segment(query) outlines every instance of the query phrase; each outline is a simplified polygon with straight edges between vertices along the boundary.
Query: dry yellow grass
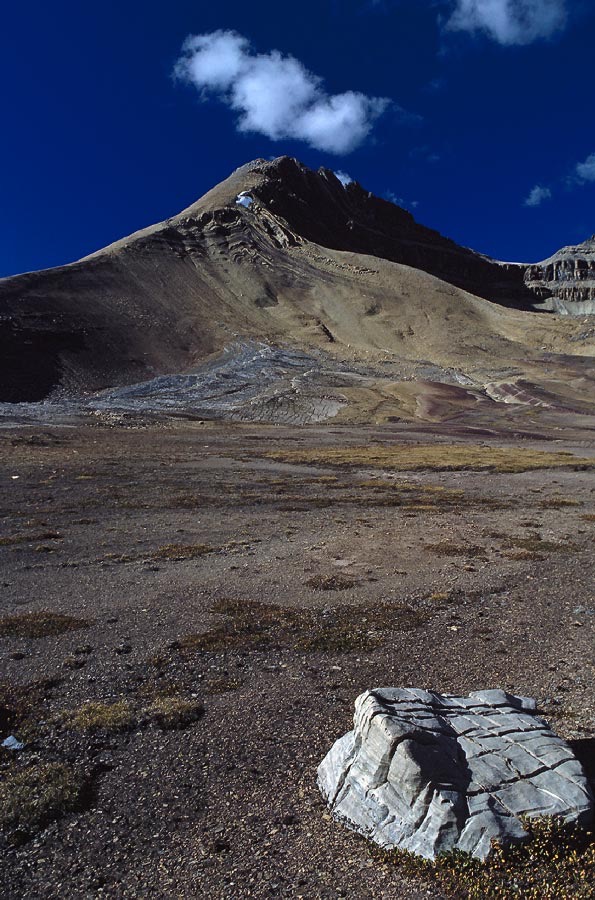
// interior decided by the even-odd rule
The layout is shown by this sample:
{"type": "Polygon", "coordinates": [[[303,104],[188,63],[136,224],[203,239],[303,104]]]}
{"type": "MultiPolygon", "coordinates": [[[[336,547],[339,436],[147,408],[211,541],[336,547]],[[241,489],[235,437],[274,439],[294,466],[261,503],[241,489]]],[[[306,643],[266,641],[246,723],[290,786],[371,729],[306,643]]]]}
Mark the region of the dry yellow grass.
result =
{"type": "Polygon", "coordinates": [[[24,770],[11,772],[0,784],[0,829],[19,829],[26,832],[40,827],[68,812],[76,809],[81,798],[82,780],[70,767],[60,763],[45,763],[30,766],[24,770]]]}
{"type": "Polygon", "coordinates": [[[387,445],[309,448],[271,451],[265,454],[269,459],[296,464],[368,467],[399,471],[416,471],[425,470],[444,471],[463,470],[492,471],[504,473],[517,473],[540,469],[555,468],[586,469],[595,468],[595,461],[575,456],[568,452],[549,452],[520,448],[506,448],[459,444],[402,444],[387,445]]]}
{"type": "Polygon", "coordinates": [[[174,560],[178,561],[195,559],[206,554],[213,552],[215,548],[200,543],[191,545],[173,544],[166,545],[159,548],[151,554],[150,558],[154,560],[174,560]]]}
{"type": "Polygon", "coordinates": [[[157,725],[163,730],[181,729],[197,721],[204,712],[204,707],[201,701],[194,699],[189,699],[176,695],[157,697],[146,712],[157,725]]]}
{"type": "Polygon", "coordinates": [[[441,895],[450,898],[465,898],[469,900],[510,900],[517,897],[526,900],[574,900],[592,898],[595,873],[595,845],[592,832],[569,825],[556,818],[525,820],[524,825],[529,837],[527,842],[505,846],[494,842],[492,852],[486,861],[477,860],[467,854],[456,851],[439,856],[434,863],[404,851],[387,851],[372,847],[372,853],[385,862],[393,862],[403,874],[433,882],[439,887],[441,895]]]}
{"type": "Polygon", "coordinates": [[[36,639],[65,633],[76,630],[89,628],[90,621],[46,610],[41,611],[10,615],[0,619],[0,636],[36,639]]]}
{"type": "Polygon", "coordinates": [[[86,702],[79,707],[64,714],[63,721],[66,726],[78,731],[91,732],[104,730],[109,731],[118,731],[123,730],[131,726],[134,720],[134,713],[126,699],[111,703],[95,702],[86,702]]]}

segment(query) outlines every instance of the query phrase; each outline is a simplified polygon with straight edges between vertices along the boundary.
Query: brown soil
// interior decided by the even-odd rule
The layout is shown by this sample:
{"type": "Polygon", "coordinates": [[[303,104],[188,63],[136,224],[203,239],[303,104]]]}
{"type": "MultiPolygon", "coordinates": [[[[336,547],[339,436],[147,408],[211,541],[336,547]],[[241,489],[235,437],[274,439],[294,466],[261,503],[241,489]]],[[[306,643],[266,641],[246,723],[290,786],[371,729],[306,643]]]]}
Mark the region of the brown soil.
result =
{"type": "MultiPolygon", "coordinates": [[[[427,468],[407,471],[406,451],[445,444],[445,431],[401,425],[293,428],[183,423],[150,426],[4,429],[0,434],[0,466],[3,489],[0,552],[0,739],[12,733],[27,744],[23,752],[0,751],[1,895],[14,898],[65,897],[441,897],[438,887],[420,882],[329,818],[316,787],[316,767],[335,739],[350,728],[354,698],[367,687],[412,685],[448,693],[498,687],[537,698],[554,727],[583,754],[595,741],[593,643],[593,472],[573,467],[499,471],[497,465],[446,472],[429,451],[427,468]],[[388,452],[349,464],[349,447],[399,448],[398,472],[388,452]]],[[[564,441],[485,439],[481,461],[495,448],[594,458],[592,436],[574,431],[564,441]]],[[[478,445],[477,431],[461,427],[451,440],[458,449],[478,445]]]]}

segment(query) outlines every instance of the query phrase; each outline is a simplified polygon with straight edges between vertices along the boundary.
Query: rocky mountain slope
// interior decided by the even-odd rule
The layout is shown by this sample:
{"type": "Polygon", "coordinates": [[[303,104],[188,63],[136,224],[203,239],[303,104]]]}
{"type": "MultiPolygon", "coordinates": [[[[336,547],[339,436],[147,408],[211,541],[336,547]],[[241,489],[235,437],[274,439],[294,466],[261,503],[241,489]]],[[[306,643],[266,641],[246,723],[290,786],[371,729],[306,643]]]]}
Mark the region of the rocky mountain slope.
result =
{"type": "Polygon", "coordinates": [[[588,354],[587,331],[577,322],[528,312],[535,299],[519,267],[500,265],[417,224],[410,214],[352,184],[345,186],[328,170],[313,171],[284,156],[271,162],[260,160],[239,168],[232,176],[174,218],[138,232],[74,264],[0,280],[0,402],[31,401],[144,381],[160,374],[187,371],[238,340],[253,339],[279,345],[325,350],[344,360],[363,355],[368,360],[394,359],[485,371],[518,364],[538,364],[545,352],[575,356],[588,354]]]}

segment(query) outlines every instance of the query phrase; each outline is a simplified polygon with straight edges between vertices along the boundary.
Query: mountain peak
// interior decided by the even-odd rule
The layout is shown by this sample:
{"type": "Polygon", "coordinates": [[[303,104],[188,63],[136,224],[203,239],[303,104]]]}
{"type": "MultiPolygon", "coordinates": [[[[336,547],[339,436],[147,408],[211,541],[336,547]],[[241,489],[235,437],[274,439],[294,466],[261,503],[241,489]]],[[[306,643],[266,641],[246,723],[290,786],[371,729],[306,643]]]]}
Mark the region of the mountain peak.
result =
{"type": "Polygon", "coordinates": [[[143,230],[69,266],[4,279],[0,285],[0,400],[37,400],[56,392],[82,391],[141,381],[158,373],[184,371],[238,339],[246,338],[311,347],[355,348],[449,365],[476,358],[477,348],[508,365],[511,351],[507,334],[521,332],[526,354],[534,335],[502,306],[519,309],[556,308],[557,303],[583,311],[582,298],[595,289],[591,281],[593,255],[584,249],[536,272],[527,266],[499,264],[416,222],[412,214],[370,193],[355,181],[346,185],[329,169],[314,171],[292,157],[248,162],[177,216],[143,230]],[[566,293],[558,302],[560,284],[566,293]],[[507,323],[502,335],[499,322],[507,323]]]}

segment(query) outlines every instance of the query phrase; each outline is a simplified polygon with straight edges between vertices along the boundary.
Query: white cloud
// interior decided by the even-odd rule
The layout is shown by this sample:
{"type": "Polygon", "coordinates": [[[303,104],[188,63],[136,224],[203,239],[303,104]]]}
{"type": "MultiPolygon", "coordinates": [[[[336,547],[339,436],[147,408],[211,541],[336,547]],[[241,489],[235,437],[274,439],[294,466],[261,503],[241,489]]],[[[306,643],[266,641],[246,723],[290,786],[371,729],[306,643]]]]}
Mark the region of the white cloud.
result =
{"type": "Polygon", "coordinates": [[[585,161],[577,164],[575,170],[577,179],[583,182],[595,182],[595,152],[594,154],[589,155],[585,161]]]}
{"type": "Polygon", "coordinates": [[[565,0],[456,0],[456,6],[446,25],[447,29],[455,31],[483,32],[502,45],[526,45],[540,39],[547,39],[564,26],[567,18],[565,0]]]}
{"type": "Polygon", "coordinates": [[[530,192],[528,196],[524,201],[524,205],[528,207],[537,207],[546,200],[551,198],[552,194],[551,190],[547,187],[536,185],[530,192]]]}
{"type": "Polygon", "coordinates": [[[238,114],[237,127],[239,131],[263,134],[273,141],[290,138],[303,141],[317,149],[336,154],[350,153],[368,136],[375,121],[389,105],[389,100],[351,91],[331,96],[322,87],[322,79],[307,70],[299,60],[275,50],[265,54],[253,54],[248,39],[233,31],[216,31],[211,33],[191,36],[184,43],[183,52],[175,67],[175,76],[193,85],[205,96],[214,94],[238,114]]]}
{"type": "Polygon", "coordinates": [[[336,177],[341,183],[345,187],[355,180],[349,175],[343,171],[335,171],[334,173],[336,177]]]}

